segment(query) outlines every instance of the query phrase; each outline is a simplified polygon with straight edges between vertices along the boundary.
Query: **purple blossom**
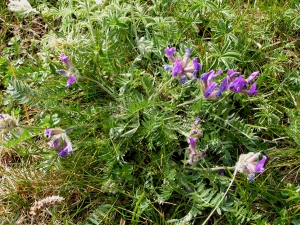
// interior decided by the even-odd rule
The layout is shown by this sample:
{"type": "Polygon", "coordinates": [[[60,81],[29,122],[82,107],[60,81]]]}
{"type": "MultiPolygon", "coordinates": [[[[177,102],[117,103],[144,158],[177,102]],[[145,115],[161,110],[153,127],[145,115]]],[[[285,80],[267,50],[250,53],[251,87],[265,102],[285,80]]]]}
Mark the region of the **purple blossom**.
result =
{"type": "Polygon", "coordinates": [[[174,53],[176,50],[174,47],[170,48],[171,47],[167,47],[164,51],[168,57],[169,58],[171,59],[173,63],[173,67],[172,67],[168,65],[164,65],[165,70],[170,70],[172,69],[171,75],[173,76],[177,76],[180,81],[180,83],[185,83],[186,79],[189,78],[193,79],[201,68],[201,64],[197,62],[197,58],[194,58],[194,59],[190,61],[191,50],[190,48],[186,48],[186,52],[183,58],[181,59],[177,59],[174,57],[174,53]]]}
{"type": "Polygon", "coordinates": [[[189,137],[190,147],[189,148],[191,152],[191,154],[196,154],[197,150],[196,152],[196,142],[194,138],[193,137],[189,137]]]}
{"type": "Polygon", "coordinates": [[[266,155],[265,157],[264,155],[263,158],[258,162],[257,163],[255,167],[255,172],[258,173],[263,173],[264,172],[264,168],[263,168],[265,163],[267,159],[266,155]]]}
{"type": "Polygon", "coordinates": [[[219,99],[221,97],[223,92],[226,90],[227,90],[228,86],[228,76],[226,76],[223,80],[221,84],[219,90],[218,95],[219,99]]]}
{"type": "Polygon", "coordinates": [[[71,85],[76,82],[76,80],[75,76],[71,75],[68,79],[67,81],[67,85],[66,85],[69,89],[71,85]]]}
{"type": "Polygon", "coordinates": [[[230,70],[230,68],[227,72],[229,76],[229,80],[231,83],[234,79],[234,76],[240,73],[238,72],[233,71],[235,70],[230,70]]]}
{"type": "Polygon", "coordinates": [[[182,61],[182,68],[186,68],[186,67],[188,63],[191,51],[191,49],[190,48],[186,48],[186,53],[183,58],[182,61]]]}
{"type": "Polygon", "coordinates": [[[67,74],[67,71],[62,69],[56,71],[58,72],[56,73],[61,74],[67,74]]]}
{"type": "Polygon", "coordinates": [[[58,147],[59,139],[58,137],[55,137],[52,142],[50,146],[54,148],[57,148],[58,147]]]}
{"type": "Polygon", "coordinates": [[[45,129],[45,134],[49,137],[47,138],[51,138],[52,130],[53,129],[45,129]]]}
{"type": "Polygon", "coordinates": [[[175,59],[173,55],[176,51],[176,48],[174,47],[171,48],[167,47],[164,51],[167,56],[168,56],[174,63],[176,59],[175,59]]]}
{"type": "Polygon", "coordinates": [[[199,62],[198,64],[198,60],[199,59],[195,58],[192,60],[194,68],[193,75],[194,77],[198,71],[202,68],[202,66],[199,62]]]}
{"type": "Polygon", "coordinates": [[[247,87],[247,82],[245,81],[243,76],[238,76],[240,77],[235,78],[233,82],[228,86],[229,89],[237,93],[241,92],[241,91],[247,87]]]}
{"type": "Polygon", "coordinates": [[[186,52],[185,56],[188,57],[190,57],[191,52],[191,48],[186,48],[186,52]]]}
{"type": "Polygon", "coordinates": [[[67,63],[65,64],[69,67],[73,67],[69,60],[69,57],[65,55],[62,53],[59,59],[61,61],[65,63],[67,63]]]}
{"type": "Polygon", "coordinates": [[[255,174],[253,173],[249,174],[248,173],[247,179],[251,181],[251,182],[255,182],[255,174]]]}
{"type": "Polygon", "coordinates": [[[257,76],[261,73],[257,71],[252,73],[251,73],[249,77],[246,79],[244,80],[248,83],[251,82],[251,81],[257,77],[257,76]]]}
{"type": "Polygon", "coordinates": [[[72,152],[72,146],[70,142],[68,142],[64,149],[58,153],[59,156],[64,157],[65,157],[72,152]]]}
{"type": "Polygon", "coordinates": [[[194,121],[194,126],[197,126],[201,120],[201,118],[196,118],[195,123],[194,121]]]}
{"type": "Polygon", "coordinates": [[[248,175],[248,180],[253,181],[254,181],[255,173],[262,173],[265,171],[264,166],[267,159],[267,157],[265,156],[259,161],[257,162],[258,159],[260,155],[260,153],[249,152],[248,154],[241,154],[238,161],[237,166],[237,170],[240,172],[246,172],[248,175]]]}
{"type": "Polygon", "coordinates": [[[213,79],[217,77],[218,76],[224,72],[221,70],[217,71],[219,72],[214,73],[214,72],[209,75],[207,79],[207,85],[209,86],[213,79]]]}
{"type": "Polygon", "coordinates": [[[254,83],[253,84],[250,89],[250,90],[246,92],[249,96],[253,96],[257,94],[258,92],[258,90],[256,90],[256,84],[257,86],[256,82],[254,83]]]}
{"type": "Polygon", "coordinates": [[[182,76],[180,79],[180,83],[183,84],[186,82],[186,76],[182,76]]]}
{"type": "Polygon", "coordinates": [[[217,84],[218,83],[212,82],[207,88],[204,94],[205,98],[209,98],[210,96],[213,97],[211,95],[215,88],[216,88],[217,84]]]}
{"type": "Polygon", "coordinates": [[[181,75],[182,71],[182,67],[181,60],[176,60],[174,64],[174,65],[171,75],[174,76],[181,75]]]}
{"type": "Polygon", "coordinates": [[[173,67],[169,65],[163,65],[164,69],[167,70],[167,71],[172,69],[173,67]]]}
{"type": "Polygon", "coordinates": [[[64,157],[68,155],[68,154],[72,152],[72,145],[70,140],[66,134],[64,130],[60,129],[46,129],[45,132],[48,136],[48,138],[51,138],[51,135],[54,135],[52,139],[49,143],[50,147],[54,148],[58,150],[58,155],[62,157],[64,157]]]}
{"type": "Polygon", "coordinates": [[[200,79],[203,83],[207,83],[208,78],[210,75],[214,73],[214,71],[212,70],[208,72],[201,75],[200,79]]]}

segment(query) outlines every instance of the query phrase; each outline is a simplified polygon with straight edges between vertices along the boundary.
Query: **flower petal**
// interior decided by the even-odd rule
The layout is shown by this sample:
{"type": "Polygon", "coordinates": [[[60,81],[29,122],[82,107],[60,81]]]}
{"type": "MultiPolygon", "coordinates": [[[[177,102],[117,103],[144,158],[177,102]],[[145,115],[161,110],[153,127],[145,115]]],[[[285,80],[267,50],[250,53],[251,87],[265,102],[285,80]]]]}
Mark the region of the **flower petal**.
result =
{"type": "Polygon", "coordinates": [[[264,172],[264,168],[263,168],[265,163],[267,159],[266,155],[265,157],[264,155],[263,158],[256,164],[255,168],[255,172],[259,173],[263,173],[264,172]]]}

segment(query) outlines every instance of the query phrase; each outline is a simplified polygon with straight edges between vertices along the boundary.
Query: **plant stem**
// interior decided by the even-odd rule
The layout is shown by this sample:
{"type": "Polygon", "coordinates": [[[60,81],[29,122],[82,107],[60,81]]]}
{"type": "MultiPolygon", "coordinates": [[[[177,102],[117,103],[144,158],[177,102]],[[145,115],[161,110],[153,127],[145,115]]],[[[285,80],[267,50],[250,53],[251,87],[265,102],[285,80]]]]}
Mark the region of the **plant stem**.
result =
{"type": "Polygon", "coordinates": [[[88,21],[89,21],[90,29],[93,41],[95,41],[95,36],[92,24],[90,17],[89,10],[90,12],[89,7],[87,0],[85,0],[85,4],[87,13],[88,21]]]}
{"type": "Polygon", "coordinates": [[[215,171],[223,169],[228,170],[233,170],[237,167],[234,166],[232,167],[222,167],[208,168],[199,168],[189,167],[185,167],[188,169],[202,171],[208,170],[215,171]]]}
{"type": "Polygon", "coordinates": [[[85,79],[93,82],[97,84],[101,89],[107,93],[114,99],[115,99],[115,97],[112,92],[111,92],[99,82],[93,79],[86,77],[82,77],[80,78],[85,79]]]}
{"type": "Polygon", "coordinates": [[[132,0],[131,1],[131,16],[133,27],[135,38],[136,40],[135,41],[137,45],[139,39],[138,38],[137,30],[134,18],[134,9],[133,5],[134,1],[132,0]]]}
{"type": "Polygon", "coordinates": [[[235,177],[237,173],[238,168],[236,165],[235,171],[234,171],[232,179],[226,191],[223,195],[221,199],[209,215],[206,219],[202,224],[203,225],[205,225],[216,210],[219,206],[226,196],[228,192],[234,181],[235,177]]]}
{"type": "Polygon", "coordinates": [[[195,102],[203,98],[203,96],[199,96],[201,97],[198,97],[189,101],[187,101],[181,104],[177,105],[177,107],[181,107],[195,102]]]}
{"type": "MultiPolygon", "coordinates": [[[[161,93],[168,84],[172,82],[175,78],[176,77],[172,77],[172,78],[168,80],[168,81],[164,83],[162,87],[158,90],[157,94],[153,96],[154,100],[156,100],[156,99],[161,93]]],[[[152,99],[151,97],[150,100],[152,99]]]]}

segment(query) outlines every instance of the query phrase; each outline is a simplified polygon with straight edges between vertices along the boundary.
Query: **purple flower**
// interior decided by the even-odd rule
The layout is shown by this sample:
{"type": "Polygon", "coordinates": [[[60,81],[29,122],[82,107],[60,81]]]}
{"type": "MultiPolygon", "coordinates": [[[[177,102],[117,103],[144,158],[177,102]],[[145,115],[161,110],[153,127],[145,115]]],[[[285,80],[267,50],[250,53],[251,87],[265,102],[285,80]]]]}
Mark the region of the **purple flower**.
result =
{"type": "Polygon", "coordinates": [[[201,75],[200,79],[202,82],[207,83],[208,77],[215,72],[212,70],[208,72],[201,75]]]}
{"type": "Polygon", "coordinates": [[[241,92],[241,91],[247,87],[247,82],[245,81],[243,76],[238,76],[240,77],[235,78],[233,82],[228,86],[229,89],[237,93],[241,92]]]}
{"type": "Polygon", "coordinates": [[[191,52],[191,48],[186,48],[186,52],[185,56],[190,57],[191,52]]]}
{"type": "Polygon", "coordinates": [[[209,75],[207,79],[207,85],[209,86],[213,79],[217,77],[218,76],[224,72],[221,70],[217,71],[219,72],[214,73],[214,72],[209,75]]]}
{"type": "Polygon", "coordinates": [[[207,88],[204,94],[205,98],[207,98],[211,96],[212,97],[211,95],[215,88],[216,88],[217,84],[218,83],[212,82],[207,88]]]}
{"type": "Polygon", "coordinates": [[[64,130],[58,129],[46,129],[45,132],[48,136],[50,138],[52,134],[54,134],[53,138],[49,143],[50,147],[54,148],[58,150],[58,155],[62,157],[64,157],[68,155],[68,154],[72,152],[72,145],[70,140],[66,134],[64,130]]]}
{"type": "Polygon", "coordinates": [[[194,138],[193,137],[189,137],[190,146],[189,149],[191,153],[192,154],[196,154],[197,153],[196,148],[196,142],[194,138]]]}
{"type": "Polygon", "coordinates": [[[64,130],[60,129],[47,129],[49,128],[45,129],[44,133],[45,131],[45,134],[49,137],[47,138],[51,138],[52,134],[55,135],[59,134],[64,133],[64,130]]]}
{"type": "Polygon", "coordinates": [[[68,56],[67,56],[62,53],[59,59],[61,59],[59,60],[65,63],[67,63],[65,64],[69,67],[73,67],[69,60],[68,56]]]}
{"type": "Polygon", "coordinates": [[[183,84],[186,82],[186,76],[182,76],[180,79],[180,83],[183,84]]]}
{"type": "Polygon", "coordinates": [[[240,73],[238,72],[233,71],[235,70],[230,70],[230,68],[227,72],[229,76],[229,80],[231,83],[234,79],[234,76],[240,73]]]}
{"type": "Polygon", "coordinates": [[[45,129],[45,134],[49,137],[47,138],[51,138],[52,130],[53,129],[45,129]]]}
{"type": "Polygon", "coordinates": [[[175,62],[175,59],[173,55],[176,51],[176,48],[174,47],[171,48],[167,47],[164,51],[167,56],[174,62],[175,62]]]}
{"type": "Polygon", "coordinates": [[[56,148],[58,148],[59,138],[57,137],[55,137],[52,142],[51,145],[51,147],[56,148]]]}
{"type": "Polygon", "coordinates": [[[257,94],[258,92],[258,90],[256,90],[256,84],[257,86],[256,82],[254,83],[253,84],[250,89],[250,90],[246,92],[249,96],[253,96],[257,94]]]}
{"type": "Polygon", "coordinates": [[[247,179],[251,181],[251,182],[255,182],[255,174],[253,173],[249,174],[248,173],[247,179]]]}
{"type": "Polygon", "coordinates": [[[196,74],[201,68],[202,67],[200,63],[199,64],[197,58],[195,58],[192,60],[194,68],[193,75],[194,77],[196,74]]]}
{"type": "Polygon", "coordinates": [[[260,153],[256,153],[250,152],[247,154],[241,154],[238,161],[237,166],[237,170],[240,172],[246,172],[248,175],[248,180],[253,181],[254,181],[255,173],[262,173],[265,171],[264,166],[267,159],[267,157],[265,156],[259,161],[257,162],[258,157],[259,159],[260,153]]]}
{"type": "Polygon", "coordinates": [[[186,53],[182,60],[182,67],[185,68],[186,68],[186,67],[188,63],[191,51],[191,49],[190,48],[186,48],[186,53]]]}
{"type": "Polygon", "coordinates": [[[64,157],[65,157],[72,152],[72,146],[70,142],[68,142],[66,146],[63,150],[58,153],[59,156],[64,157]]]}
{"type": "Polygon", "coordinates": [[[177,76],[180,81],[180,83],[185,83],[185,82],[187,78],[194,79],[197,73],[201,68],[201,64],[198,63],[197,58],[194,58],[194,59],[190,61],[191,50],[190,48],[186,48],[186,52],[183,58],[181,59],[175,59],[174,54],[175,50],[176,51],[175,47],[169,48],[168,46],[164,51],[168,57],[172,60],[173,64],[173,67],[169,66],[170,65],[164,65],[165,70],[171,70],[172,67],[172,69],[171,75],[173,76],[177,76]]]}
{"type": "Polygon", "coordinates": [[[61,134],[54,138],[52,143],[51,147],[56,148],[58,151],[58,155],[62,157],[64,157],[68,154],[72,152],[72,145],[69,139],[66,135],[67,134],[61,134]]]}
{"type": "Polygon", "coordinates": [[[264,172],[264,168],[263,168],[265,163],[267,159],[266,155],[265,157],[264,155],[263,158],[258,162],[257,163],[255,167],[255,172],[258,173],[263,173],[264,172]]]}
{"type": "Polygon", "coordinates": [[[176,60],[174,64],[174,65],[171,75],[174,76],[181,75],[182,71],[182,67],[181,60],[176,60]]]}
{"type": "Polygon", "coordinates": [[[61,69],[56,71],[58,72],[56,73],[61,74],[66,74],[68,72],[65,70],[61,69]]]}
{"type": "Polygon", "coordinates": [[[71,85],[76,82],[76,80],[75,76],[71,75],[68,79],[67,81],[67,85],[66,85],[69,89],[71,85]]]}
{"type": "Polygon", "coordinates": [[[226,76],[223,80],[221,84],[219,90],[218,95],[219,99],[221,97],[223,92],[226,90],[227,90],[228,86],[228,76],[226,76]]]}
{"type": "Polygon", "coordinates": [[[201,118],[196,118],[195,123],[194,121],[194,126],[197,126],[201,120],[201,118]]]}
{"type": "Polygon", "coordinates": [[[250,82],[258,76],[260,72],[256,71],[257,72],[254,72],[251,74],[250,75],[247,79],[244,80],[248,83],[250,82]]]}
{"type": "Polygon", "coordinates": [[[167,71],[172,69],[173,67],[169,65],[163,65],[164,69],[167,70],[167,71]]]}

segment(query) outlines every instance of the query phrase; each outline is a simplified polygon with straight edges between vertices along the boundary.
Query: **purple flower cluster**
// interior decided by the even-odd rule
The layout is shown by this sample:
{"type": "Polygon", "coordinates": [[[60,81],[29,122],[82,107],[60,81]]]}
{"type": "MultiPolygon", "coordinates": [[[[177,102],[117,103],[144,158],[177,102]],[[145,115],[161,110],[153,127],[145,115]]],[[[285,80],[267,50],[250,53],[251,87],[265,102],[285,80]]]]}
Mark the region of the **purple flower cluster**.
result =
{"type": "Polygon", "coordinates": [[[174,56],[175,51],[176,53],[176,48],[174,47],[171,48],[167,47],[164,51],[165,53],[168,57],[173,62],[173,66],[168,65],[164,65],[165,70],[172,70],[171,73],[172,76],[177,76],[181,83],[185,83],[187,77],[190,78],[196,78],[196,75],[198,72],[202,67],[200,63],[199,64],[197,58],[194,58],[191,62],[190,59],[191,48],[186,48],[186,53],[183,58],[184,59],[176,59],[174,56]]]}
{"type": "Polygon", "coordinates": [[[255,173],[263,173],[265,169],[264,170],[264,165],[267,159],[267,157],[265,156],[261,157],[263,158],[257,162],[258,157],[259,159],[260,153],[256,153],[250,152],[247,154],[241,154],[239,158],[239,160],[237,164],[237,168],[239,172],[246,172],[248,175],[248,180],[253,181],[254,181],[255,173]]]}
{"type": "Polygon", "coordinates": [[[188,138],[189,148],[188,146],[189,158],[188,163],[191,164],[192,164],[197,161],[201,158],[203,158],[206,154],[206,152],[205,151],[200,153],[199,154],[196,148],[196,142],[198,138],[202,133],[201,131],[197,129],[197,126],[201,119],[199,118],[197,118],[193,125],[191,130],[190,135],[188,138]]]}
{"type": "Polygon", "coordinates": [[[54,135],[52,139],[49,144],[50,146],[58,150],[58,155],[62,157],[65,157],[72,152],[72,145],[70,140],[66,134],[64,130],[60,129],[45,129],[45,133],[49,139],[50,138],[54,135]]]}
{"type": "Polygon", "coordinates": [[[228,74],[222,81],[218,89],[217,87],[217,83],[212,80],[223,73],[222,69],[217,72],[216,72],[212,70],[208,72],[201,75],[200,80],[203,90],[205,99],[206,98],[219,98],[221,97],[223,92],[227,90],[227,89],[236,93],[244,93],[249,95],[250,96],[256,95],[258,92],[258,90],[256,90],[256,82],[253,83],[249,89],[250,82],[259,75],[259,72],[254,72],[246,79],[245,80],[243,75],[241,75],[235,78],[235,75],[238,75],[239,73],[232,70],[228,70],[227,73],[228,74]]]}
{"type": "Polygon", "coordinates": [[[69,78],[68,78],[66,87],[70,88],[71,85],[76,82],[76,78],[75,76],[76,70],[69,60],[69,57],[65,55],[62,53],[59,59],[60,59],[60,61],[64,62],[68,67],[68,71],[62,70],[60,70],[56,71],[60,74],[67,74],[69,78]]]}

